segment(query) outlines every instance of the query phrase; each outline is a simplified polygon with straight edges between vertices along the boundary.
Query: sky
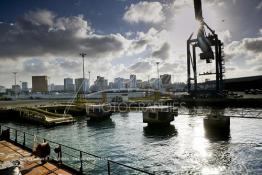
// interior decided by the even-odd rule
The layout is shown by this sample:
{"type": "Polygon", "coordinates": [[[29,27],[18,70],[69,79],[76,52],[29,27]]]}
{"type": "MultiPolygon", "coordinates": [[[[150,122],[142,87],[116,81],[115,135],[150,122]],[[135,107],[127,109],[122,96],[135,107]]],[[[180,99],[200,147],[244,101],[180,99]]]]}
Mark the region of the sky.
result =
{"type": "MultiPolygon", "coordinates": [[[[14,76],[11,72],[17,72],[17,82],[27,81],[31,87],[31,76],[36,75],[48,75],[49,83],[62,84],[65,77],[77,78],[82,77],[82,60],[78,53],[84,52],[87,54],[85,67],[86,73],[91,72],[91,83],[98,75],[103,76],[111,81],[117,77],[129,78],[129,74],[136,74],[138,79],[146,80],[157,77],[156,61],[160,61],[159,68],[160,74],[172,74],[172,81],[179,82],[186,82],[186,41],[192,32],[196,33],[198,24],[194,17],[193,0],[152,0],[146,1],[130,0],[25,0],[1,0],[0,7],[0,85],[10,87],[14,82],[14,76]]],[[[202,0],[203,16],[206,23],[215,30],[219,37],[224,43],[224,49],[226,64],[225,78],[229,78],[261,75],[262,71],[262,0],[202,0]]],[[[198,73],[214,70],[213,64],[206,64],[198,59],[198,73]]],[[[215,77],[199,77],[200,81],[208,78],[212,79],[215,77]]]]}

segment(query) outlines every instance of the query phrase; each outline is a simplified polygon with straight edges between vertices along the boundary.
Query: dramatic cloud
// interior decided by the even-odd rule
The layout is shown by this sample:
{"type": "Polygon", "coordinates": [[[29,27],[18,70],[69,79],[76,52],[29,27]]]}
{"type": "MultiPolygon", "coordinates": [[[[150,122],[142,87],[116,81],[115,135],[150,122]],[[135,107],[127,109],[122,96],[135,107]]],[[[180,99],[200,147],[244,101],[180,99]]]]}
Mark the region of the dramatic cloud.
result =
{"type": "Polygon", "coordinates": [[[239,41],[234,41],[225,47],[226,60],[227,62],[226,66],[236,67],[238,68],[232,71],[237,72],[238,72],[238,76],[242,74],[243,72],[247,72],[251,75],[258,74],[260,70],[259,67],[257,68],[258,65],[261,65],[262,59],[262,37],[259,37],[255,38],[245,38],[239,41]],[[255,66],[255,69],[251,69],[254,68],[255,66]]]}
{"type": "Polygon", "coordinates": [[[237,54],[251,52],[257,54],[262,52],[262,37],[257,37],[259,38],[245,38],[240,41],[234,41],[227,46],[226,49],[227,53],[232,53],[237,54]]]}
{"type": "Polygon", "coordinates": [[[47,72],[48,69],[45,64],[41,59],[34,58],[32,59],[26,60],[23,64],[23,69],[27,71],[29,73],[35,74],[39,74],[47,72]]]}
{"type": "Polygon", "coordinates": [[[131,23],[137,23],[141,22],[148,23],[157,23],[162,22],[165,18],[163,11],[163,8],[161,3],[157,2],[150,2],[144,1],[136,4],[133,4],[128,8],[123,17],[124,20],[131,23]]]}
{"type": "Polygon", "coordinates": [[[34,12],[30,12],[21,17],[13,24],[0,23],[0,30],[1,34],[0,45],[0,58],[10,58],[15,59],[19,57],[49,56],[77,56],[79,52],[87,52],[87,57],[92,58],[114,58],[124,53],[127,41],[124,37],[119,34],[101,35],[97,35],[93,33],[89,24],[81,15],[68,17],[56,17],[56,15],[49,11],[44,10],[34,12]]]}
{"type": "Polygon", "coordinates": [[[147,72],[152,69],[152,64],[150,62],[144,61],[140,61],[142,62],[138,62],[133,65],[129,67],[130,70],[137,73],[143,73],[147,72]]]}
{"type": "Polygon", "coordinates": [[[169,58],[169,55],[170,47],[168,43],[164,43],[159,50],[154,51],[152,54],[153,57],[163,59],[161,60],[165,60],[169,58]]]}

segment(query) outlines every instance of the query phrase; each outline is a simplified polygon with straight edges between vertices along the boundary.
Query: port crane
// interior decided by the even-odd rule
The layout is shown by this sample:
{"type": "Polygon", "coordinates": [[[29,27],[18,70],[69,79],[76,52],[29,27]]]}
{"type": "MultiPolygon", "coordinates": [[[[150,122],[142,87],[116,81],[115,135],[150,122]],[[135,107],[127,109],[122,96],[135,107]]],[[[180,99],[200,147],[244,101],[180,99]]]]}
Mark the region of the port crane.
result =
{"type": "Polygon", "coordinates": [[[215,83],[215,87],[214,92],[218,94],[222,93],[223,89],[223,75],[225,72],[224,64],[223,43],[218,39],[218,35],[210,28],[204,20],[202,13],[202,5],[201,0],[194,0],[195,19],[199,22],[200,25],[195,39],[192,39],[194,33],[192,33],[187,41],[187,85],[189,94],[195,95],[201,90],[198,88],[197,73],[197,60],[196,49],[200,47],[201,53],[199,54],[200,60],[204,60],[208,64],[215,63],[215,72],[208,72],[200,73],[199,76],[210,75],[216,75],[215,83]],[[206,31],[209,31],[208,35],[206,31]],[[193,74],[193,77],[190,75],[193,74]]]}

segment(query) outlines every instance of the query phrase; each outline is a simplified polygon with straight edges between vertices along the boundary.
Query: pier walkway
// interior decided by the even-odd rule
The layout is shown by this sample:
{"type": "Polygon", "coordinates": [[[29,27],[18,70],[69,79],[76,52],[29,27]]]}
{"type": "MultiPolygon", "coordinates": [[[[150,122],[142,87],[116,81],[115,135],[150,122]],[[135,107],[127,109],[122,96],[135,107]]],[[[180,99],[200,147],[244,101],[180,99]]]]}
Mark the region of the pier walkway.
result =
{"type": "Polygon", "coordinates": [[[11,114],[16,117],[24,119],[30,121],[50,126],[51,125],[57,125],[71,123],[75,121],[75,119],[69,114],[60,114],[49,112],[45,110],[33,107],[13,107],[11,108],[2,109],[0,110],[4,110],[8,113],[5,115],[9,116],[9,114],[11,114]]]}
{"type": "MultiPolygon", "coordinates": [[[[73,174],[73,173],[67,170],[61,168],[57,165],[49,162],[42,164],[41,163],[40,159],[33,156],[31,156],[31,153],[19,147],[14,144],[4,140],[3,140],[1,141],[0,142],[0,163],[7,162],[5,161],[10,161],[19,160],[20,162],[20,170],[23,175],[48,175],[46,174],[53,175],[59,175],[57,174],[69,175],[73,174]]],[[[0,169],[0,173],[1,175],[1,171],[0,169]]]]}
{"type": "Polygon", "coordinates": [[[120,163],[112,160],[108,157],[103,157],[59,143],[36,135],[32,133],[27,133],[27,132],[6,126],[0,125],[0,130],[3,135],[3,133],[7,134],[9,138],[5,138],[6,140],[0,141],[0,166],[5,161],[16,160],[20,160],[21,166],[22,174],[34,175],[61,174],[65,175],[70,174],[105,174],[109,175],[132,174],[144,174],[153,175],[153,173],[148,172],[142,169],[120,163]],[[43,143],[44,142],[48,142],[50,146],[51,150],[49,157],[48,163],[41,165],[40,162],[29,162],[25,160],[30,160],[33,146],[35,144],[43,143]],[[58,156],[54,149],[61,148],[60,156],[58,156]]]}

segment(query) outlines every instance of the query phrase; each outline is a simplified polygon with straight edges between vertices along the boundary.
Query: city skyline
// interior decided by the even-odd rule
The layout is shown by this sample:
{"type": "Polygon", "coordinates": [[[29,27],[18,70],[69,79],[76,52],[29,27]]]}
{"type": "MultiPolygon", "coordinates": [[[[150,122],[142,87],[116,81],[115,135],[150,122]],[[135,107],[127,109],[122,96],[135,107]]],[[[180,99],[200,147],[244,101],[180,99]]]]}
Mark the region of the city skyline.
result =
{"type": "MultiPolygon", "coordinates": [[[[51,78],[50,82],[56,82],[63,85],[63,77],[82,78],[82,62],[79,52],[86,52],[86,77],[91,71],[91,81],[98,76],[106,77],[111,82],[119,75],[126,78],[131,74],[136,74],[139,79],[146,80],[150,77],[157,77],[156,62],[160,61],[159,68],[160,74],[171,74],[176,82],[186,82],[186,41],[191,33],[195,31],[197,25],[194,18],[193,9],[193,4],[190,0],[180,1],[167,0],[163,1],[114,0],[99,2],[81,0],[64,2],[63,6],[57,1],[31,1],[27,3],[14,0],[10,1],[2,1],[0,9],[0,29],[2,36],[0,43],[0,86],[12,87],[13,81],[13,72],[17,72],[17,80],[28,82],[31,87],[30,80],[32,75],[46,75],[51,78]],[[148,11],[155,11],[149,14],[148,11]]],[[[252,1],[238,0],[219,0],[215,1],[205,0],[203,4],[203,12],[207,23],[215,29],[220,39],[224,42],[226,59],[226,78],[256,75],[261,75],[261,54],[262,28],[260,20],[262,9],[261,1],[257,0],[252,1]]],[[[201,69],[205,72],[206,65],[202,65],[201,69]]]]}

